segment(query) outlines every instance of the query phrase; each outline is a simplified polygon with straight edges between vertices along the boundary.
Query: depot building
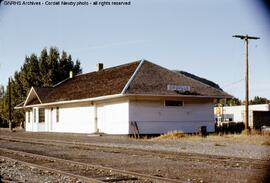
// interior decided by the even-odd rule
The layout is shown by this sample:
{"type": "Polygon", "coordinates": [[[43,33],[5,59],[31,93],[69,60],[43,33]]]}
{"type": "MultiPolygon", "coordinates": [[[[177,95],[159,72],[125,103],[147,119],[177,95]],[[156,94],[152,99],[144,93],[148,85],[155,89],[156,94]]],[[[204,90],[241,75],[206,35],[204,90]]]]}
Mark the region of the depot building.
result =
{"type": "Polygon", "coordinates": [[[24,103],[16,107],[16,109],[24,109],[26,113],[26,131],[39,132],[57,132],[90,133],[121,134],[122,135],[133,134],[135,130],[140,134],[158,134],[165,133],[170,131],[179,130],[186,132],[196,132],[202,126],[206,126],[208,131],[214,131],[215,118],[213,100],[219,98],[231,98],[231,96],[224,92],[179,73],[165,68],[145,60],[141,60],[126,64],[104,69],[102,64],[98,64],[97,71],[75,76],[71,74],[69,78],[52,87],[32,87],[24,103]]]}

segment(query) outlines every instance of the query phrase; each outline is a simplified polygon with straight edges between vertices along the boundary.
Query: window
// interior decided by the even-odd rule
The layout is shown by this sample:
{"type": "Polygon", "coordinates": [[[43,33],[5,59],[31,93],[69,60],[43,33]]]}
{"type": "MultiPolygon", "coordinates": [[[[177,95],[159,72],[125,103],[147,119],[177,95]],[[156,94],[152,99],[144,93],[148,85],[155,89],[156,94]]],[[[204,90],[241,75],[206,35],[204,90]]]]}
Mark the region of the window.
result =
{"type": "Polygon", "coordinates": [[[36,109],[33,110],[34,116],[34,122],[36,122],[36,109]]]}
{"type": "Polygon", "coordinates": [[[41,123],[45,122],[45,109],[43,108],[41,108],[38,110],[39,114],[39,123],[41,123]]]}
{"type": "Polygon", "coordinates": [[[165,106],[175,106],[180,107],[178,106],[183,106],[183,101],[177,101],[169,100],[165,100],[165,106]]]}
{"type": "Polygon", "coordinates": [[[27,117],[28,119],[27,118],[28,123],[30,123],[30,119],[31,111],[30,111],[28,112],[27,113],[27,117]]]}
{"type": "Polygon", "coordinates": [[[59,122],[59,107],[57,107],[56,110],[56,122],[59,122]]]}

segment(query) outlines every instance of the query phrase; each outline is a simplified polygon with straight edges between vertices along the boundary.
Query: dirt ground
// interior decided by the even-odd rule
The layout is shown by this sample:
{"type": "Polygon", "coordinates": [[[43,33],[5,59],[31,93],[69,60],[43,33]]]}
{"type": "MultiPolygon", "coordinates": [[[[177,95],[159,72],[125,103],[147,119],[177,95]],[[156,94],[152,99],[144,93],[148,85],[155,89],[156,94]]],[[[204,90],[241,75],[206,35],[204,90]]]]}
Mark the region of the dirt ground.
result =
{"type": "Polygon", "coordinates": [[[154,139],[140,139],[138,140],[121,136],[96,136],[85,134],[47,133],[35,133],[25,132],[18,130],[12,133],[5,130],[0,130],[0,147],[6,148],[56,157],[82,162],[105,166],[158,176],[176,179],[186,182],[269,182],[270,162],[270,146],[266,143],[269,137],[259,136],[250,137],[240,136],[226,136],[222,137],[216,136],[210,136],[206,138],[196,137],[189,137],[178,139],[164,139],[160,140],[154,139]],[[30,138],[43,143],[35,143],[16,141],[7,141],[4,137],[15,137],[21,139],[30,138]],[[59,141],[55,144],[45,144],[50,140],[59,141]]]}

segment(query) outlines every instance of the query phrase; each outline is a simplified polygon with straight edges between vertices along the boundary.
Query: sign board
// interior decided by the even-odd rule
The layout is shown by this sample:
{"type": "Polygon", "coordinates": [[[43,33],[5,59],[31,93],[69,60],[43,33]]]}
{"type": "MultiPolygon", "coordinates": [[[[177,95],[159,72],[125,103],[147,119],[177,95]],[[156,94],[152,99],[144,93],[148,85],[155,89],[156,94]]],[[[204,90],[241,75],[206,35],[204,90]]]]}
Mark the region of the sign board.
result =
{"type": "Polygon", "coordinates": [[[167,90],[172,91],[177,91],[182,92],[191,91],[191,87],[190,86],[176,85],[167,85],[167,90]]]}

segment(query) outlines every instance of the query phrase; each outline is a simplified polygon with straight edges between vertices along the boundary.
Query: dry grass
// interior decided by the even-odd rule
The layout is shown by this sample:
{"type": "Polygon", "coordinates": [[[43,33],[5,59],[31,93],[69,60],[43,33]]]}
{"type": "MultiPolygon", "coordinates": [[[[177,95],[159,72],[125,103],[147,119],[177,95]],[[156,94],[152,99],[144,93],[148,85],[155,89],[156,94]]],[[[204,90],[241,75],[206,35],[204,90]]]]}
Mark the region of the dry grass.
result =
{"type": "Polygon", "coordinates": [[[174,131],[166,133],[154,138],[155,139],[177,139],[186,137],[186,134],[182,131],[174,131]]]}
{"type": "Polygon", "coordinates": [[[269,139],[267,140],[266,141],[262,143],[262,145],[266,145],[270,146],[270,140],[269,139]]]}
{"type": "Polygon", "coordinates": [[[242,135],[262,135],[262,134],[260,130],[251,130],[251,131],[246,129],[242,131],[241,134],[242,135]]]}
{"type": "Polygon", "coordinates": [[[241,133],[243,134],[227,135],[221,135],[223,136],[215,135],[211,135],[206,138],[210,141],[227,142],[231,143],[246,144],[264,145],[268,144],[265,142],[270,142],[270,136],[265,136],[257,134],[247,134],[241,133]]]}
{"type": "Polygon", "coordinates": [[[150,139],[153,140],[167,140],[174,139],[172,140],[191,141],[206,141],[215,142],[216,146],[220,146],[220,143],[223,147],[223,143],[230,143],[245,144],[266,145],[270,145],[270,135],[263,135],[258,131],[254,131],[251,133],[247,133],[245,130],[243,133],[239,134],[233,134],[221,135],[213,134],[209,135],[205,138],[199,135],[188,135],[181,131],[173,131],[161,135],[157,137],[153,138],[150,139]]]}

